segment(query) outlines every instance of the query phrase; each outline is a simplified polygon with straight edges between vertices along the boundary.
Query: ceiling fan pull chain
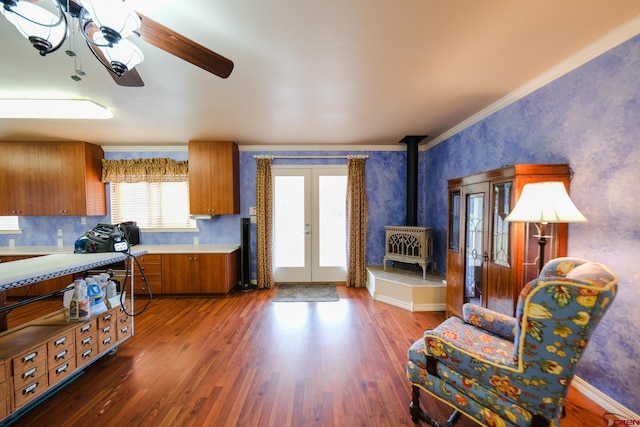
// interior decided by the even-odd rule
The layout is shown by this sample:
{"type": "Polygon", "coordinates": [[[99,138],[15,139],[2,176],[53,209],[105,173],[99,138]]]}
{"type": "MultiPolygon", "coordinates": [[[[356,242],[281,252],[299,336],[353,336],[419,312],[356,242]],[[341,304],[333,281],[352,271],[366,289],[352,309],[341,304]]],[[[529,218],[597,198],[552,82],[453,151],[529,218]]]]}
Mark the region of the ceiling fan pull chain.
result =
{"type": "MultiPolygon", "coordinates": [[[[75,74],[70,76],[72,80],[77,81],[83,80],[81,77],[87,74],[82,70],[81,59],[80,54],[75,52],[77,52],[76,25],[71,25],[70,27],[69,42],[68,40],[69,46],[65,53],[74,59],[74,66],[75,74]]],[[[66,0],[67,6],[66,10],[69,11],[70,9],[70,0],[66,0]]]]}

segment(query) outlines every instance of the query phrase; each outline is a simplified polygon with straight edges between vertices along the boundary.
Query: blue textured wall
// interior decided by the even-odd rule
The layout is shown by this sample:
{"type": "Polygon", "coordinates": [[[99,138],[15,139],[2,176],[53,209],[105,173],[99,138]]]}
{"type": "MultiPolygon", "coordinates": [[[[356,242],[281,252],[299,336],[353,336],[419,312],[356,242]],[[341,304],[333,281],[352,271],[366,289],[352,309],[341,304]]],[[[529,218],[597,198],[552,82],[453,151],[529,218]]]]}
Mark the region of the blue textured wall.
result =
{"type": "Polygon", "coordinates": [[[437,227],[439,264],[444,261],[446,222],[446,180],[515,163],[569,163],[575,174],[571,187],[571,199],[588,219],[588,223],[570,225],[568,254],[601,262],[613,270],[619,277],[619,294],[599,326],[578,367],[580,377],[636,413],[640,413],[640,370],[637,363],[637,355],[640,351],[640,337],[637,326],[640,322],[640,312],[637,307],[640,296],[640,268],[636,257],[640,254],[640,201],[636,193],[640,187],[640,37],[636,37],[505,108],[424,153],[426,183],[424,189],[428,195],[425,201],[426,220],[437,227]]]}

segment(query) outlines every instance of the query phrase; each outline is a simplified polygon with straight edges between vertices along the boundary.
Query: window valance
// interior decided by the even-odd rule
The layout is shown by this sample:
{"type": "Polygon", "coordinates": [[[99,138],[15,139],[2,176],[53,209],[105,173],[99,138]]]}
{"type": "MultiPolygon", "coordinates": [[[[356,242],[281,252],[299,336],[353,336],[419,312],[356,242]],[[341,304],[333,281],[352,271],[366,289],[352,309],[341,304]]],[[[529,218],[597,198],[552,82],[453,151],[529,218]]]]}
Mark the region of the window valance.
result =
{"type": "Polygon", "coordinates": [[[188,181],[188,161],[177,161],[167,158],[151,158],[149,159],[140,159],[102,160],[102,182],[183,182],[188,181]]]}

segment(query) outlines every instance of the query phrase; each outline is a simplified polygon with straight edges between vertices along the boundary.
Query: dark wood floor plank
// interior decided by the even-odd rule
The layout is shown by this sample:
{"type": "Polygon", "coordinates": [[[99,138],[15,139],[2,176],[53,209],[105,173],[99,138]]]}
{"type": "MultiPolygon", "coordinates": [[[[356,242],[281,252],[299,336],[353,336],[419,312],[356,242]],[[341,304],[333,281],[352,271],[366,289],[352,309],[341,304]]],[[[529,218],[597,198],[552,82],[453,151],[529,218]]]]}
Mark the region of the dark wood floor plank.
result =
{"type": "MultiPolygon", "coordinates": [[[[412,426],[409,414],[410,389],[404,370],[409,345],[444,318],[443,313],[414,313],[373,300],[365,289],[354,289],[338,286],[340,301],[333,303],[272,303],[273,289],[234,294],[228,298],[158,298],[135,321],[135,336],[120,347],[114,356],[104,357],[66,387],[17,421],[14,426],[64,426],[69,425],[112,426],[412,426]]],[[[602,409],[573,389],[567,403],[568,415],[562,422],[562,427],[573,427],[602,424],[602,409]]],[[[13,311],[8,315],[9,327],[58,309],[58,301],[43,301],[13,311]]],[[[450,410],[440,402],[423,396],[423,401],[441,421],[448,417],[450,410]]],[[[472,421],[463,417],[458,427],[476,426],[472,421]]],[[[135,309],[140,309],[146,301],[138,300],[135,309]]]]}

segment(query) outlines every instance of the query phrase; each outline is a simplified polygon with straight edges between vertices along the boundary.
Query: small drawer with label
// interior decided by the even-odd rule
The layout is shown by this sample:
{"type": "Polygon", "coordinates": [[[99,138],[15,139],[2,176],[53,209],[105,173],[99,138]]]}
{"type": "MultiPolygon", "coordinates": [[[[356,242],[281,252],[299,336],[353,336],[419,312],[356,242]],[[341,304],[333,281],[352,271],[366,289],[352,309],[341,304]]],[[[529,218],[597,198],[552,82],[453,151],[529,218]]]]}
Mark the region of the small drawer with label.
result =
{"type": "Polygon", "coordinates": [[[99,354],[97,342],[94,341],[94,345],[91,346],[78,351],[76,354],[76,367],[80,367],[84,365],[93,359],[99,354]]]}
{"type": "Polygon", "coordinates": [[[56,353],[63,349],[73,345],[74,339],[74,331],[70,329],[64,333],[58,336],[51,340],[47,344],[47,350],[49,355],[56,353]]]}
{"type": "Polygon", "coordinates": [[[104,328],[107,332],[100,332],[98,339],[98,349],[100,353],[101,353],[113,346],[117,341],[116,337],[117,335],[115,325],[109,326],[104,328]]]}
{"type": "Polygon", "coordinates": [[[76,361],[73,357],[49,370],[48,379],[49,386],[52,386],[56,384],[73,373],[75,370],[76,365],[76,361]]]}
{"type": "Polygon", "coordinates": [[[16,387],[14,395],[15,399],[15,407],[18,408],[22,406],[35,398],[44,392],[47,388],[47,376],[45,372],[44,375],[42,375],[31,382],[20,387],[16,387]]]}
{"type": "Polygon", "coordinates": [[[49,367],[58,365],[64,362],[71,360],[75,360],[75,350],[74,346],[69,346],[64,348],[59,349],[54,352],[49,352],[48,356],[47,365],[49,367]]]}
{"type": "Polygon", "coordinates": [[[16,357],[12,358],[12,367],[13,377],[21,375],[26,371],[42,362],[46,362],[46,345],[43,345],[36,348],[23,353],[16,357]]]}
{"type": "Polygon", "coordinates": [[[93,319],[82,324],[75,328],[75,337],[77,343],[84,337],[92,335],[96,332],[97,328],[97,319],[93,319]]]}
{"type": "Polygon", "coordinates": [[[98,329],[102,329],[109,325],[115,325],[116,321],[116,310],[112,309],[100,315],[97,320],[98,320],[98,329]]]}
{"type": "Polygon", "coordinates": [[[17,389],[22,386],[29,383],[33,382],[37,378],[43,375],[46,371],[46,360],[39,360],[28,367],[24,366],[20,371],[15,371],[13,378],[14,388],[17,389]]]}

